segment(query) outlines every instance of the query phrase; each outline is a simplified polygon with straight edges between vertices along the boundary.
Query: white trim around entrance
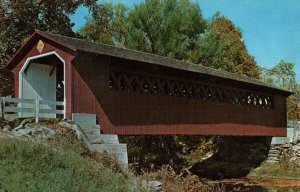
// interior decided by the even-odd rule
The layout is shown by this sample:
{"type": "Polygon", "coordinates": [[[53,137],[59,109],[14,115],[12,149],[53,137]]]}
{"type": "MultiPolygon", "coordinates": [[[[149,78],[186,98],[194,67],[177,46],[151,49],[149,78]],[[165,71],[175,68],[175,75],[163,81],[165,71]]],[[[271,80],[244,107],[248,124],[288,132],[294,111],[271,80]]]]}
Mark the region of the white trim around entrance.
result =
{"type": "Polygon", "coordinates": [[[19,98],[22,98],[22,88],[23,84],[22,81],[22,75],[29,64],[32,60],[48,56],[53,55],[54,55],[63,63],[64,81],[64,118],[66,118],[66,65],[64,60],[59,54],[54,51],[53,51],[51,52],[50,52],[34,56],[30,57],[27,58],[19,73],[19,98]]]}

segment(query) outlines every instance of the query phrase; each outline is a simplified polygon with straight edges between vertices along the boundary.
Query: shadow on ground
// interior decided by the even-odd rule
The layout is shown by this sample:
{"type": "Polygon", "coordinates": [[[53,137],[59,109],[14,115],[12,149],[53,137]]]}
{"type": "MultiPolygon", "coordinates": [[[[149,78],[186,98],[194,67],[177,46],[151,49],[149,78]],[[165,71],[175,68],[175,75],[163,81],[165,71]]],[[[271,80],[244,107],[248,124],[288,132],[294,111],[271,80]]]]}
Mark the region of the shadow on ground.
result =
{"type": "Polygon", "coordinates": [[[218,147],[218,151],[214,155],[207,159],[197,163],[192,166],[191,171],[198,176],[210,179],[235,178],[243,177],[249,174],[251,170],[257,167],[267,158],[270,147],[271,141],[271,137],[221,137],[218,147]]]}

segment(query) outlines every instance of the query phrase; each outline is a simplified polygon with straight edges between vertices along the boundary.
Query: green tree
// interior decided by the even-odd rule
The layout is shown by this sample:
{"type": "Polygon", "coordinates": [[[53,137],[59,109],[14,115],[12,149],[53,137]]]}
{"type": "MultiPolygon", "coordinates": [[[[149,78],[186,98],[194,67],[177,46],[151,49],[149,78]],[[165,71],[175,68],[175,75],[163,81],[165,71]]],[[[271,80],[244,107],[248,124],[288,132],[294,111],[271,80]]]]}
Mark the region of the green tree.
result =
{"type": "Polygon", "coordinates": [[[129,29],[126,39],[127,47],[130,48],[152,53],[174,58],[179,59],[187,59],[190,52],[194,49],[200,34],[204,32],[206,25],[206,23],[202,16],[199,4],[193,3],[189,0],[146,0],[145,2],[135,6],[129,13],[128,19],[129,29]]]}
{"type": "Polygon", "coordinates": [[[250,77],[259,78],[259,69],[255,61],[254,57],[249,54],[247,50],[244,42],[242,38],[242,34],[240,30],[236,28],[232,22],[225,17],[218,14],[216,14],[212,19],[206,32],[199,40],[198,47],[191,57],[191,59],[194,63],[198,63],[202,65],[224,70],[241,75],[246,75],[250,77]]]}
{"type": "Polygon", "coordinates": [[[262,74],[261,72],[261,79],[269,83],[271,83],[277,86],[290,91],[294,92],[294,94],[290,96],[287,100],[287,105],[288,117],[292,119],[296,118],[300,120],[300,112],[299,105],[298,105],[300,101],[300,86],[298,82],[297,84],[296,78],[296,74],[294,70],[294,68],[295,64],[281,60],[280,62],[276,64],[273,68],[269,69],[264,69],[262,74]]]}
{"type": "Polygon", "coordinates": [[[126,16],[128,9],[125,5],[121,3],[115,4],[110,3],[100,4],[97,9],[97,13],[98,13],[96,18],[92,17],[88,18],[88,19],[84,26],[79,30],[78,35],[85,39],[97,42],[114,45],[120,44],[122,47],[124,44],[124,38],[127,31],[126,24],[126,16]]]}
{"type": "Polygon", "coordinates": [[[196,43],[199,37],[204,31],[206,26],[206,22],[202,17],[199,5],[188,0],[181,1],[179,0],[147,0],[144,2],[135,6],[131,9],[126,9],[124,5],[120,4],[113,5],[109,4],[103,4],[99,11],[100,13],[98,18],[91,18],[81,30],[79,34],[82,36],[95,41],[119,45],[132,49],[148,52],[164,56],[180,59],[188,59],[190,52],[196,47],[196,43]]]}
{"type": "MultiPolygon", "coordinates": [[[[35,30],[48,31],[63,35],[74,36],[72,29],[73,24],[70,22],[69,15],[74,13],[79,6],[88,6],[92,12],[97,8],[96,0],[75,0],[71,1],[57,0],[7,0],[0,0],[0,68],[4,66],[9,58],[12,56],[21,45],[35,30]]],[[[0,78],[1,82],[8,82],[7,80],[11,79],[10,75],[8,75],[1,70],[0,78]]],[[[0,88],[0,94],[10,92],[12,86],[12,82],[10,82],[10,86],[6,86],[6,90],[2,90],[3,87],[0,88]]],[[[96,13],[94,15],[96,18],[96,13]]]]}
{"type": "Polygon", "coordinates": [[[295,78],[296,74],[294,71],[294,66],[296,66],[292,63],[282,60],[277,64],[272,68],[272,69],[268,71],[269,75],[275,84],[280,87],[285,89],[293,91],[295,88],[296,80],[295,78]]]}

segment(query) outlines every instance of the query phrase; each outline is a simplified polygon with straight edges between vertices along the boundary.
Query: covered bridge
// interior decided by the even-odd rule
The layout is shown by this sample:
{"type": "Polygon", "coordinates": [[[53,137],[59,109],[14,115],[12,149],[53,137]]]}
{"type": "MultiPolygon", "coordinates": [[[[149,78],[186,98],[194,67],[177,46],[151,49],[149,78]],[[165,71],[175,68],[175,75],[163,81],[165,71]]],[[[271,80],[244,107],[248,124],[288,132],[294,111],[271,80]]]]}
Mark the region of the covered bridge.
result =
{"type": "Polygon", "coordinates": [[[292,93],[254,79],[206,67],[147,53],[131,50],[43,32],[36,32],[31,37],[16,53],[6,67],[14,72],[15,80],[15,97],[24,98],[37,98],[47,100],[58,100],[64,102],[64,118],[71,118],[72,113],[84,113],[95,114],[103,132],[109,134],[130,135],[155,134],[159,135],[166,134],[224,135],[275,136],[286,136],[286,98],[292,93]]]}

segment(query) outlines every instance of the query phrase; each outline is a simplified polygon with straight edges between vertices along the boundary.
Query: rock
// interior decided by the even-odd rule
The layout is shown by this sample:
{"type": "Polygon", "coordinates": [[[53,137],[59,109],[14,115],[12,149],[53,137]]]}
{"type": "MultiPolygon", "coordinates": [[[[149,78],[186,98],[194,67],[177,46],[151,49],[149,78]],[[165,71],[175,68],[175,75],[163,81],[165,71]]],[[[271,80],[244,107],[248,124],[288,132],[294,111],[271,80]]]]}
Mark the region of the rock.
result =
{"type": "Polygon", "coordinates": [[[294,145],[292,148],[293,150],[297,152],[298,150],[300,153],[300,145],[294,145]]]}
{"type": "Polygon", "coordinates": [[[151,189],[153,189],[157,191],[162,191],[162,183],[158,181],[148,181],[148,187],[151,189]]]}
{"type": "Polygon", "coordinates": [[[60,125],[65,127],[70,128],[75,125],[71,123],[73,122],[69,121],[62,121],[58,123],[60,125]]]}
{"type": "Polygon", "coordinates": [[[23,128],[27,129],[31,129],[35,127],[33,126],[32,126],[28,123],[24,125],[23,128]]]}
{"type": "Polygon", "coordinates": [[[15,128],[14,127],[14,131],[18,131],[19,129],[23,129],[24,128],[26,124],[31,123],[33,123],[35,121],[32,117],[31,119],[26,119],[22,120],[19,126],[15,128]]]}
{"type": "Polygon", "coordinates": [[[20,125],[25,126],[25,124],[30,123],[34,123],[35,121],[35,119],[31,118],[27,119],[23,119],[25,120],[21,121],[20,125]]]}
{"type": "Polygon", "coordinates": [[[280,152],[280,150],[276,150],[272,149],[269,151],[269,154],[279,154],[280,152]]]}
{"type": "Polygon", "coordinates": [[[10,131],[12,130],[12,129],[10,125],[6,125],[3,127],[3,131],[7,131],[5,132],[10,131]]]}
{"type": "Polygon", "coordinates": [[[55,131],[46,127],[38,126],[34,127],[36,128],[26,128],[20,129],[14,132],[14,135],[18,137],[25,137],[29,139],[37,141],[41,141],[49,139],[53,137],[56,133],[55,131]]]}
{"type": "Polygon", "coordinates": [[[280,161],[267,160],[267,164],[268,163],[274,164],[279,162],[280,161]]]}
{"type": "Polygon", "coordinates": [[[142,180],[142,187],[152,190],[156,191],[157,192],[161,192],[162,190],[162,183],[159,181],[152,181],[142,180]]]}
{"type": "Polygon", "coordinates": [[[17,131],[23,128],[22,124],[21,126],[20,124],[19,126],[14,128],[14,129],[12,130],[17,131]]]}
{"type": "Polygon", "coordinates": [[[21,137],[26,136],[30,134],[32,130],[30,129],[20,129],[16,131],[15,130],[14,135],[16,135],[17,137],[21,137]]]}
{"type": "Polygon", "coordinates": [[[281,147],[284,148],[286,148],[284,149],[292,147],[292,144],[288,143],[290,144],[285,144],[281,147]]]}

